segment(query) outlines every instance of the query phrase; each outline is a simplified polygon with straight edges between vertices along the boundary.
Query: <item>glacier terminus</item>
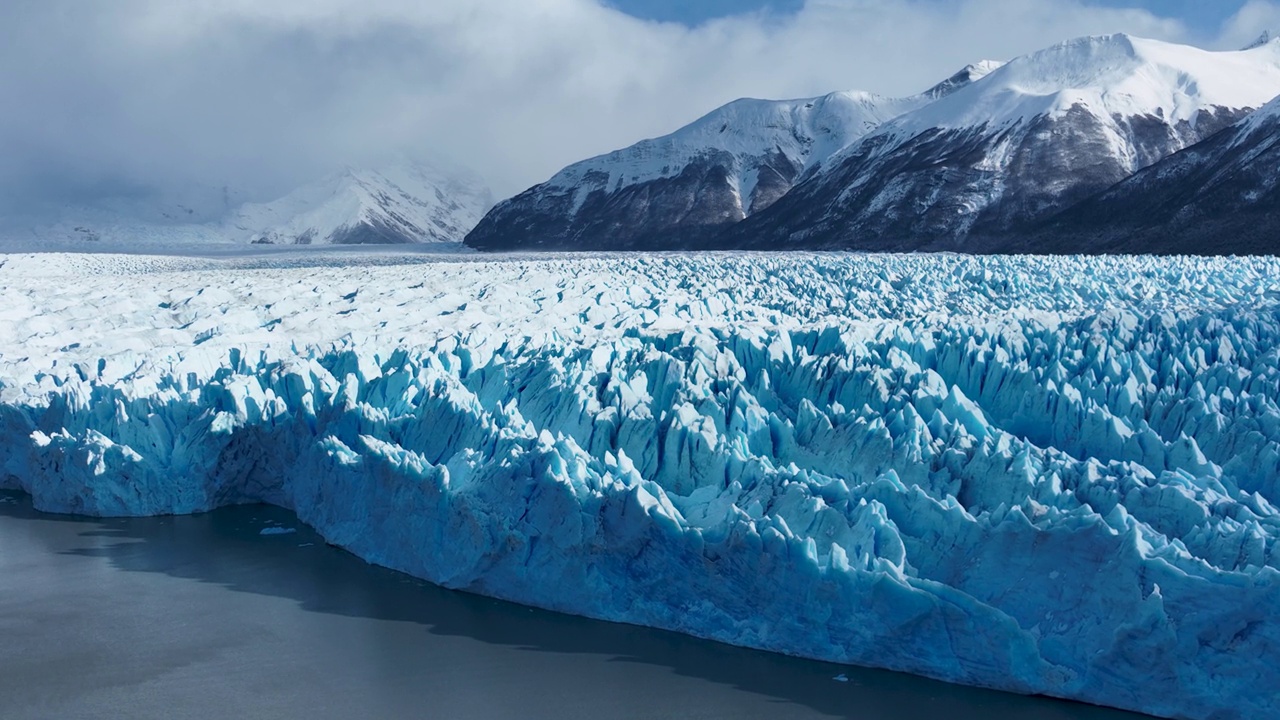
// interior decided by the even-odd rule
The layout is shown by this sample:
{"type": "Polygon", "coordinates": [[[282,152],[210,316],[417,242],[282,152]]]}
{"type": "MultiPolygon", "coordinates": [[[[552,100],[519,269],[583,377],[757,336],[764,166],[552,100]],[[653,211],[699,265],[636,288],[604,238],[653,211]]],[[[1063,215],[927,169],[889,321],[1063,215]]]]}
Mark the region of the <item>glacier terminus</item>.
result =
{"type": "Polygon", "coordinates": [[[1266,718],[1278,714],[1280,621],[1280,262],[1273,258],[1032,257],[811,254],[392,256],[333,252],[210,259],[132,255],[6,254],[0,268],[0,487],[25,490],[45,510],[103,516],[195,513],[230,504],[264,502],[291,509],[327,539],[367,560],[451,587],[569,613],[675,630],[725,642],[824,660],[908,671],[954,682],[1075,699],[1177,718],[1266,718]]]}

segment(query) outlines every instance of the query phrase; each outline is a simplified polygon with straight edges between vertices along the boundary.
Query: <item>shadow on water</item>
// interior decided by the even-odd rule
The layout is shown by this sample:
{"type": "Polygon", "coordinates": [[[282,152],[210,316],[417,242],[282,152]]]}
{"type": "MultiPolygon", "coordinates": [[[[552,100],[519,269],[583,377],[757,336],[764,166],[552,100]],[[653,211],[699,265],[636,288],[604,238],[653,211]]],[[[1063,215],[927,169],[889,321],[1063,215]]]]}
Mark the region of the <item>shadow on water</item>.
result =
{"type": "MultiPolygon", "coordinates": [[[[804,660],[728,646],[673,633],[532,609],[465,593],[446,590],[393,571],[370,565],[342,550],[329,546],[290,512],[269,506],[230,507],[199,516],[131,519],[99,519],[47,515],[33,509],[28,495],[0,490],[0,521],[73,523],[78,546],[60,553],[105,559],[118,571],[162,574],[242,592],[288,599],[307,612],[411,623],[434,635],[458,637],[533,653],[582,656],[582,661],[655,665],[685,677],[742,690],[767,699],[781,718],[791,705],[828,716],[880,720],[925,717],[1058,720],[1141,720],[1144,716],[1073,703],[961,687],[902,674],[804,660]],[[292,532],[263,535],[263,528],[286,528],[292,532]]],[[[566,693],[576,680],[565,677],[566,693]]]]}

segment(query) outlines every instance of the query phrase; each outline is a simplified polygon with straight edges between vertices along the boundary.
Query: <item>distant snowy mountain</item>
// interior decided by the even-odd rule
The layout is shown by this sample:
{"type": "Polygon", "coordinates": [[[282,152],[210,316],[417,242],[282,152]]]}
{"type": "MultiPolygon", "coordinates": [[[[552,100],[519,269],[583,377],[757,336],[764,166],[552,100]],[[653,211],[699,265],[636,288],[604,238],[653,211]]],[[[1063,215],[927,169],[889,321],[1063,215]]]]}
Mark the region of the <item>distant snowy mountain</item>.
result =
{"type": "Polygon", "coordinates": [[[345,170],[269,203],[244,205],[227,223],[232,234],[259,243],[314,244],[392,244],[460,242],[492,204],[492,196],[483,182],[462,171],[447,172],[425,164],[403,162],[378,170],[345,170]]]}
{"type": "Polygon", "coordinates": [[[981,252],[1001,249],[1022,230],[1130,177],[1134,173],[1213,135],[1280,94],[1280,42],[1269,42],[1246,51],[1219,52],[1119,35],[1077,39],[1013,61],[981,80],[892,121],[842,152],[771,208],[739,226],[720,243],[746,247],[838,247],[871,250],[947,249],[981,252]]]}
{"type": "Polygon", "coordinates": [[[1230,128],[1185,151],[1172,156],[1055,218],[1044,232],[1036,234],[1029,246],[1033,249],[1056,249],[1083,244],[1092,250],[1123,251],[1139,246],[1144,252],[1215,254],[1274,254],[1280,251],[1280,132],[1280,97],[1230,128]]]}
{"type": "Polygon", "coordinates": [[[459,243],[493,203],[491,194],[483,182],[467,171],[418,162],[402,161],[374,170],[346,169],[268,203],[248,203],[235,188],[198,186],[114,197],[83,204],[55,204],[28,208],[24,213],[0,218],[0,241],[21,245],[76,245],[85,240],[118,247],[262,243],[281,244],[366,244],[459,243]]]}
{"type": "Polygon", "coordinates": [[[674,133],[572,165],[543,184],[497,206],[468,237],[468,244],[482,248],[670,248],[703,242],[720,229],[768,208],[791,189],[798,179],[822,166],[830,157],[890,119],[925,106],[964,87],[1000,66],[986,61],[967,68],[927,92],[909,98],[889,98],[863,92],[839,92],[820,97],[787,101],[739,100],[718,109],[674,133]]]}
{"type": "Polygon", "coordinates": [[[208,244],[228,241],[220,222],[245,200],[236,188],[194,184],[181,187],[168,187],[161,190],[132,190],[111,196],[76,202],[37,202],[24,206],[20,210],[0,213],[0,241],[7,245],[17,242],[20,246],[75,245],[85,242],[127,245],[188,244],[208,244]]]}

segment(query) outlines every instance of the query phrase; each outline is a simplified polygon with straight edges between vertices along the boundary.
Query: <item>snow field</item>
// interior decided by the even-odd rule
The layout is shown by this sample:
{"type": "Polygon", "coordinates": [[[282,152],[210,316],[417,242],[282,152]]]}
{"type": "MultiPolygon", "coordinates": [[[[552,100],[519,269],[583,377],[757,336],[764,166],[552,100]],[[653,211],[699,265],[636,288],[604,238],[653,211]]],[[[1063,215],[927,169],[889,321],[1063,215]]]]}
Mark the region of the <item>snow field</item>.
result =
{"type": "Polygon", "coordinates": [[[402,265],[362,266],[354,256],[317,255],[312,267],[272,267],[220,260],[101,256],[11,255],[0,268],[0,486],[25,488],[43,509],[108,516],[197,512],[228,503],[265,501],[291,508],[330,540],[369,560],[445,585],[572,613],[673,629],[727,642],[823,659],[904,670],[958,682],[1080,699],[1173,717],[1258,718],[1277,714],[1280,583],[1280,263],[1272,259],[1027,258],[947,256],[753,255],[415,259],[402,265]]]}
{"type": "Polygon", "coordinates": [[[1006,128],[1042,115],[1060,117],[1076,105],[1083,105],[1100,119],[1158,117],[1172,126],[1180,122],[1196,123],[1200,112],[1217,108],[1258,108],[1274,98],[1280,85],[1280,43],[1265,43],[1247,51],[1221,52],[1118,34],[1074,39],[1019,58],[991,72],[984,80],[886,125],[883,131],[906,138],[936,128],[1006,128]]]}

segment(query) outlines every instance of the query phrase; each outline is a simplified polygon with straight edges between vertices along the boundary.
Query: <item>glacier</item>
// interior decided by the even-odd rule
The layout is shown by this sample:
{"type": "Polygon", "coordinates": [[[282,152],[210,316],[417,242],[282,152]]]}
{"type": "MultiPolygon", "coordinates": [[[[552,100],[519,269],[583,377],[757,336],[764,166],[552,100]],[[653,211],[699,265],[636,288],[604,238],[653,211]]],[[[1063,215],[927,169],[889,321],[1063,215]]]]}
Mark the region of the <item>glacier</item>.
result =
{"type": "Polygon", "coordinates": [[[824,660],[901,670],[959,683],[1075,699],[1175,718],[1263,718],[1280,714],[1280,620],[1280,259],[793,255],[418,256],[370,264],[355,254],[221,258],[33,254],[0,256],[0,487],[25,490],[44,511],[106,516],[194,513],[233,503],[267,502],[291,509],[328,539],[365,559],[442,585],[560,611],[675,630],[724,642],[824,660]]]}

